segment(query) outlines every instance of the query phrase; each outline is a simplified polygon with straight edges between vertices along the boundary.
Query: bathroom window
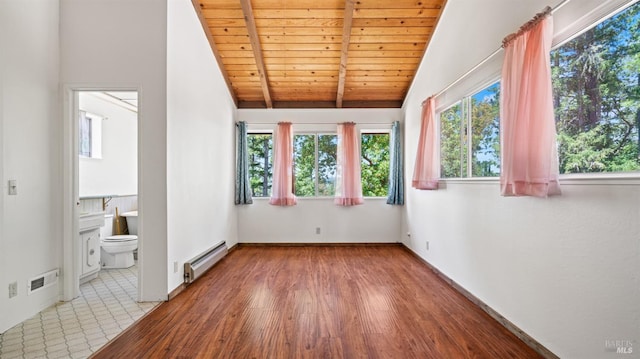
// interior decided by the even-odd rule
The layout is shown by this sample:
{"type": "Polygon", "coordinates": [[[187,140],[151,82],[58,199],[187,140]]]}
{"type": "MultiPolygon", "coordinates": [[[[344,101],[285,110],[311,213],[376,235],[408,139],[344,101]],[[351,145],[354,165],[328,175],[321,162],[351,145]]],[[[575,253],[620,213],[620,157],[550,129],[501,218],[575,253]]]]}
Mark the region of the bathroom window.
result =
{"type": "Polygon", "coordinates": [[[249,179],[253,197],[269,197],[271,194],[273,170],[273,135],[270,133],[247,133],[249,169],[249,179]]]}
{"type": "Polygon", "coordinates": [[[79,111],[79,156],[87,158],[102,158],[102,123],[103,117],[83,111],[79,111]]]}

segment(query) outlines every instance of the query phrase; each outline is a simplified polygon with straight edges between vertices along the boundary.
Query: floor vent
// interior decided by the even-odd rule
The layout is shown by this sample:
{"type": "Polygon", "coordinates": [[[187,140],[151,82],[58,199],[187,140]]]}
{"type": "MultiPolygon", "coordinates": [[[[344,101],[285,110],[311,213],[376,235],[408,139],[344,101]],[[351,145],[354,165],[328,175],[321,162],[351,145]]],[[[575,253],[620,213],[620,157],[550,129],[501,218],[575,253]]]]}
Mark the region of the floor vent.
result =
{"type": "Polygon", "coordinates": [[[27,294],[30,295],[35,292],[44,289],[58,283],[59,269],[54,269],[29,280],[27,287],[27,294]]]}

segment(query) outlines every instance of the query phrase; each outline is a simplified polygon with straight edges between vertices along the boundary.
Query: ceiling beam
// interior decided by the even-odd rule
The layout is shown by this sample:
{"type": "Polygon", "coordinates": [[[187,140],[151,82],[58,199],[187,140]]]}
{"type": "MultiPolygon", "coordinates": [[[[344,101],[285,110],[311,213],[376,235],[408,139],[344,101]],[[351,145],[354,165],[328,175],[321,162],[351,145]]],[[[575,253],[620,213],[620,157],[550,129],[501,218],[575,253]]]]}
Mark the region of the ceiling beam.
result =
{"type": "Polygon", "coordinates": [[[262,53],[260,41],[257,31],[251,3],[251,0],[240,0],[244,17],[249,35],[250,43],[252,47],[256,64],[260,78],[261,85],[267,109],[268,108],[272,108],[273,106],[269,88],[269,83],[267,73],[265,69],[264,60],[262,53]]]}
{"type": "MultiPolygon", "coordinates": [[[[273,101],[273,108],[280,109],[315,109],[336,108],[336,101],[273,101]]],[[[342,108],[402,108],[402,100],[362,100],[360,101],[343,101],[343,104],[342,108]]],[[[265,105],[263,101],[239,101],[238,109],[264,109],[265,105]]]]}
{"type": "Polygon", "coordinates": [[[222,74],[230,95],[237,108],[238,106],[238,100],[233,89],[231,82],[218,50],[212,34],[202,11],[202,5],[199,0],[192,0],[192,3],[210,46],[219,68],[222,74]]]}
{"type": "Polygon", "coordinates": [[[352,24],[354,9],[354,0],[346,0],[345,3],[343,29],[342,40],[341,57],[339,71],[338,88],[337,92],[336,105],[337,108],[342,108],[343,102],[344,92],[346,77],[348,54],[352,24]]]}

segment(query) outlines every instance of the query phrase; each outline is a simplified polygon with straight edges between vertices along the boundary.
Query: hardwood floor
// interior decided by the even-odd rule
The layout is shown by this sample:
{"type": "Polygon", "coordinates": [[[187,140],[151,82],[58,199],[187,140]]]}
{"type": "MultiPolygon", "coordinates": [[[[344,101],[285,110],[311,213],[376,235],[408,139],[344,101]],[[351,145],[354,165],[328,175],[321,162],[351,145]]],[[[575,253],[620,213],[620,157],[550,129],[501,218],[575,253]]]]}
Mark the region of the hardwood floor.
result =
{"type": "Polygon", "coordinates": [[[279,247],[260,247],[242,246],[231,253],[204,276],[172,300],[163,304],[93,356],[97,358],[535,358],[541,357],[489,316],[453,289],[404,248],[400,246],[279,247]]]}

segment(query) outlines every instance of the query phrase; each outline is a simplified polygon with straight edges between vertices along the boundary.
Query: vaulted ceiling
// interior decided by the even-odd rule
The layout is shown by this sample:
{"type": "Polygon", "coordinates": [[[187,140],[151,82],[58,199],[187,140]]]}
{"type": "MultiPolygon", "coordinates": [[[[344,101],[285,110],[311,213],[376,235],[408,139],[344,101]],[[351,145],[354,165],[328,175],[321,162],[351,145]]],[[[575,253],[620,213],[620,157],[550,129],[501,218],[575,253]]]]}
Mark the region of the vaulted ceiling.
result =
{"type": "Polygon", "coordinates": [[[447,0],[192,0],[212,49],[238,108],[302,108],[401,107],[445,4],[447,0]]]}

